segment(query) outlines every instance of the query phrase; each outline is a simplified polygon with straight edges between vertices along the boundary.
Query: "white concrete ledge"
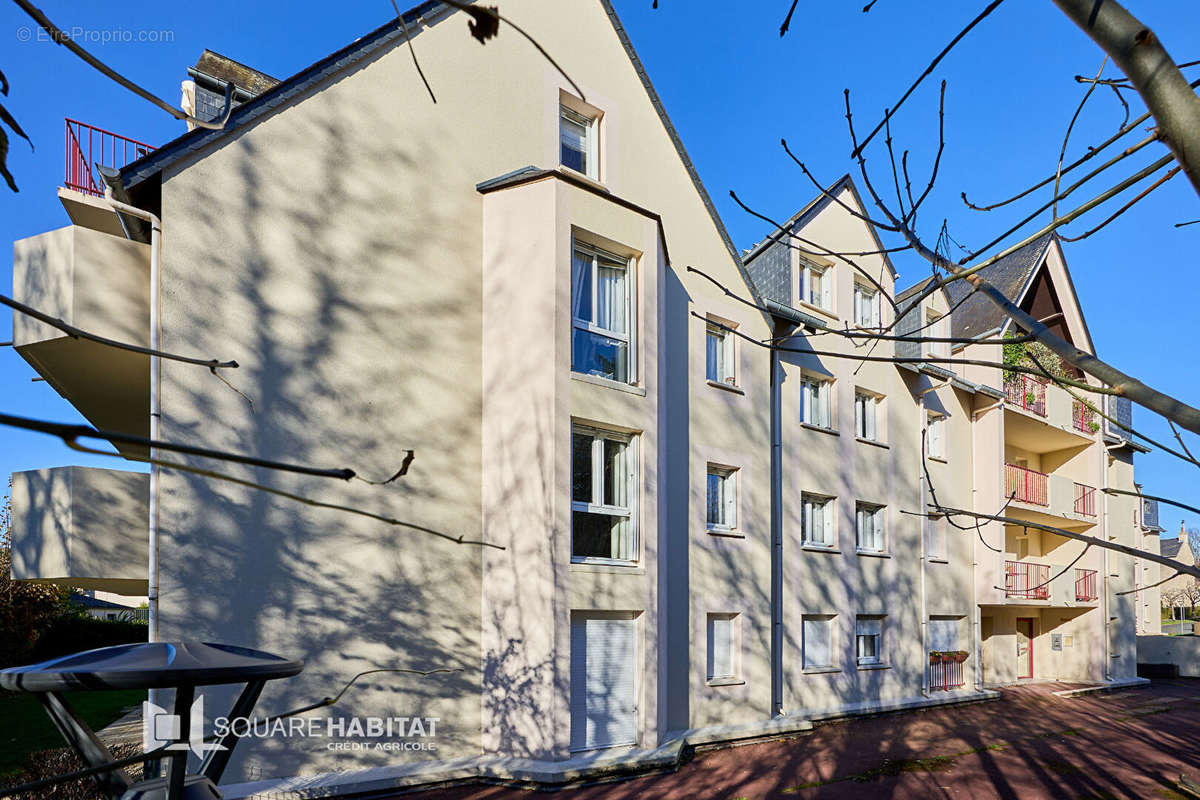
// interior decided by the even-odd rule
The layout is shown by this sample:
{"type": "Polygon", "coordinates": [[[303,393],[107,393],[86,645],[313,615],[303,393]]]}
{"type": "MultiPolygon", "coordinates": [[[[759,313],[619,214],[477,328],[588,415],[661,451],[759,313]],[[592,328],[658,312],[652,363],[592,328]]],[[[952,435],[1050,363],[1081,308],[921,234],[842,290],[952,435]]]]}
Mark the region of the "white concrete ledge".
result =
{"type": "Polygon", "coordinates": [[[220,786],[225,800],[304,800],[389,791],[470,781],[481,781],[553,788],[586,780],[593,782],[677,769],[689,750],[734,746],[764,739],[801,734],[812,730],[815,721],[995,699],[1001,695],[997,691],[969,691],[939,692],[937,697],[912,697],[896,703],[857,704],[808,717],[787,716],[741,725],[719,726],[668,732],[664,744],[653,750],[620,749],[578,755],[562,762],[483,756],[260,781],[220,786]]]}
{"type": "Polygon", "coordinates": [[[1106,692],[1129,688],[1139,688],[1149,686],[1151,682],[1149,679],[1138,677],[1112,681],[1074,689],[1053,692],[1054,696],[1065,697],[1071,697],[1089,694],[1106,692]]]}

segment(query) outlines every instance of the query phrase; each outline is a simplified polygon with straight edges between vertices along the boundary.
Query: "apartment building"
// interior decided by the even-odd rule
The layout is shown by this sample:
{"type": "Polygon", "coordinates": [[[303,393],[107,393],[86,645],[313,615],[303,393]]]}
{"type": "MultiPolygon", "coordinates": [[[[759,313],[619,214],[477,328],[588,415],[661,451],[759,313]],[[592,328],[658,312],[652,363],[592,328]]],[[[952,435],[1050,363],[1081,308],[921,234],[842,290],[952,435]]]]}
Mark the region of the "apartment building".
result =
{"type": "MultiPolygon", "coordinates": [[[[202,367],[105,348],[16,315],[15,346],[26,360],[100,429],[148,434],[152,369],[160,378],[161,439],[388,477],[412,449],[409,474],[385,487],[218,464],[237,479],[402,521],[398,526],[167,468],[146,474],[72,467],[16,475],[13,577],[145,595],[148,530],[158,530],[160,638],[231,642],[305,659],[303,674],[268,686],[259,708],[272,713],[330,695],[356,673],[373,669],[451,670],[428,676],[373,675],[339,700],[339,715],[437,717],[437,759],[499,755],[553,763],[623,749],[652,750],[689,729],[728,739],[797,729],[819,716],[979,698],[987,685],[1025,680],[1126,681],[1135,675],[1131,562],[1059,536],[1012,521],[958,527],[928,510],[937,503],[1140,544],[1131,504],[1099,490],[1132,485],[1134,445],[1120,428],[1090,419],[1057,386],[1006,383],[1000,369],[960,367],[937,360],[959,354],[995,361],[994,344],[852,342],[830,331],[887,326],[924,283],[896,292],[897,271],[885,254],[856,257],[857,269],[835,254],[881,249],[848,176],[829,189],[748,253],[735,248],[608,0],[511,0],[504,10],[561,60],[575,86],[518,37],[504,34],[480,48],[456,10],[430,1],[284,81],[256,77],[208,52],[193,71],[192,108],[211,108],[224,79],[237,83],[239,103],[223,130],[194,129],[100,177],[76,166],[59,195],[72,224],[14,244],[16,297],[99,335],[145,344],[156,327],[165,350],[240,362],[223,374],[237,391],[202,367]],[[431,104],[403,46],[408,29],[439,98],[431,104]],[[111,204],[104,193],[160,219],[159,232],[111,204]],[[968,654],[932,664],[930,651],[968,654]],[[151,304],[151,269],[162,287],[151,304]]],[[[990,269],[1014,299],[1042,316],[1048,302],[1063,336],[1092,349],[1058,240],[1046,239],[990,269]]],[[[347,769],[345,758],[309,741],[269,737],[239,749],[229,775],[262,778],[347,769]]],[[[948,288],[925,297],[896,330],[990,337],[1008,331],[1003,318],[948,288]]],[[[355,752],[356,768],[428,760],[430,751],[355,752]]]]}

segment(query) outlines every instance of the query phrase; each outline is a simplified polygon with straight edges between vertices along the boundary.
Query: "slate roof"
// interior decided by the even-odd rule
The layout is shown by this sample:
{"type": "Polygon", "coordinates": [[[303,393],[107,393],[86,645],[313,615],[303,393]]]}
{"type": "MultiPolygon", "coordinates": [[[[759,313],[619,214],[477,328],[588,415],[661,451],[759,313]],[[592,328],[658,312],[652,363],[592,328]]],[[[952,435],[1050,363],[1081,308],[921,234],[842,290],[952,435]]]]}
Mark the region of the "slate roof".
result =
{"type": "MultiPolygon", "coordinates": [[[[1014,302],[1019,299],[1055,237],[1051,232],[1022,247],[982,270],[979,274],[1014,302]]],[[[1003,311],[979,292],[961,303],[952,313],[952,337],[977,337],[1001,328],[1007,319],[1003,311]]],[[[944,286],[952,308],[968,294],[970,288],[964,281],[958,280],[944,286]]]]}
{"type": "Polygon", "coordinates": [[[1179,537],[1168,539],[1160,539],[1161,554],[1166,557],[1171,558],[1175,558],[1181,550],[1182,541],[1179,537]]]}

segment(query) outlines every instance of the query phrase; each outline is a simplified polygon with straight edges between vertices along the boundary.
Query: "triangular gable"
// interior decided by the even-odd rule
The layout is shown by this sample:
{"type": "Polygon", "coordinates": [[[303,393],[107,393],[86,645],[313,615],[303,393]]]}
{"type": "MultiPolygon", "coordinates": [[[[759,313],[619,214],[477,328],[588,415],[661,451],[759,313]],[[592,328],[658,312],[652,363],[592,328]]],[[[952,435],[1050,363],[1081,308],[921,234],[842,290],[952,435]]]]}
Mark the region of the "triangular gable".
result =
{"type": "MultiPolygon", "coordinates": [[[[1032,272],[1022,291],[1014,300],[1024,310],[1036,319],[1044,321],[1051,330],[1080,349],[1094,354],[1094,347],[1091,335],[1069,272],[1059,239],[1055,235],[1043,253],[1037,268],[1032,272]]],[[[1003,331],[1010,330],[1012,323],[1009,319],[1003,327],[1003,331]]]]}

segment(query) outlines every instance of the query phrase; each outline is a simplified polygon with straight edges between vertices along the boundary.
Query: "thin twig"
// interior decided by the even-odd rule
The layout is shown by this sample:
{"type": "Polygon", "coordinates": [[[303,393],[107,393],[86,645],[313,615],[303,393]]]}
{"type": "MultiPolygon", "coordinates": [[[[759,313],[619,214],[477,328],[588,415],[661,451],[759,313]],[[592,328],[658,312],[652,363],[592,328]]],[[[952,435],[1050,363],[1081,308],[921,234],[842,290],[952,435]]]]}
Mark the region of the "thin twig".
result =
{"type": "MultiPolygon", "coordinates": [[[[1057,164],[1052,203],[1052,218],[1056,219],[1058,215],[1058,208],[1059,190],[1062,173],[1062,166],[1071,133],[1076,122],[1083,109],[1096,87],[1096,83],[1094,81],[1088,88],[1076,109],[1069,123],[1065,132],[1057,164]]],[[[1096,75],[1096,79],[1099,79],[1108,63],[1110,57],[1106,54],[1096,75]]]]}
{"type": "Polygon", "coordinates": [[[1182,167],[1178,165],[1168,171],[1156,181],[1130,200],[1102,222],[1079,236],[1074,237],[1059,233],[1060,238],[1068,242],[1076,242],[1087,238],[1105,227],[1127,211],[1134,205],[1160,186],[1164,184],[1181,171],[1182,167]]]}
{"type": "Polygon", "coordinates": [[[436,97],[426,77],[418,60],[409,30],[401,12],[395,0],[390,0],[399,21],[411,54],[412,60],[417,72],[425,86],[433,103],[437,103],[436,97]]]}

